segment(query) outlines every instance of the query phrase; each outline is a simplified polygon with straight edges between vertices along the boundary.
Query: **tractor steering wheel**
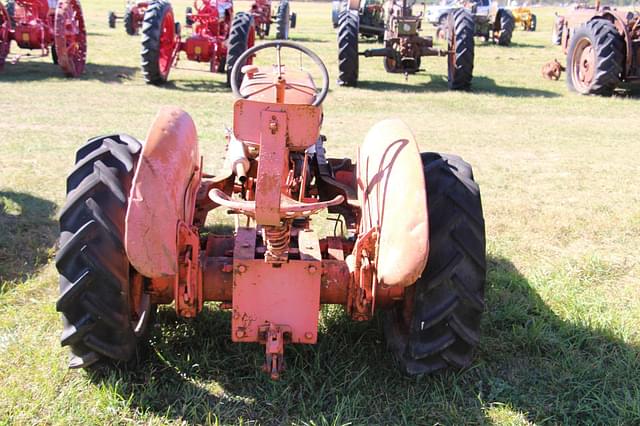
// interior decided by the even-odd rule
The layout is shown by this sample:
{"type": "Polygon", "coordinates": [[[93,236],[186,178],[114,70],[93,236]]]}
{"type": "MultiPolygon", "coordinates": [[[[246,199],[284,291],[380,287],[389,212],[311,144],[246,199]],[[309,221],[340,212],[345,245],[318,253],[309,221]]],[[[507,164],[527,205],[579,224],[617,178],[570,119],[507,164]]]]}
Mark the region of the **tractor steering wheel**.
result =
{"type": "MultiPolygon", "coordinates": [[[[281,55],[280,51],[282,47],[290,48],[301,52],[310,58],[320,70],[322,77],[322,86],[320,92],[316,94],[315,100],[311,105],[318,106],[323,102],[327,95],[329,90],[329,78],[327,69],[321,59],[313,52],[309,49],[299,44],[289,41],[281,40],[277,40],[257,45],[245,51],[237,60],[234,64],[230,76],[230,83],[232,91],[235,97],[245,99],[249,96],[241,93],[239,86],[240,75],[241,69],[248,59],[261,50],[271,48],[276,48],[277,66],[281,66],[281,55]]],[[[287,84],[287,88],[302,91],[302,89],[292,85],[287,84]]]]}

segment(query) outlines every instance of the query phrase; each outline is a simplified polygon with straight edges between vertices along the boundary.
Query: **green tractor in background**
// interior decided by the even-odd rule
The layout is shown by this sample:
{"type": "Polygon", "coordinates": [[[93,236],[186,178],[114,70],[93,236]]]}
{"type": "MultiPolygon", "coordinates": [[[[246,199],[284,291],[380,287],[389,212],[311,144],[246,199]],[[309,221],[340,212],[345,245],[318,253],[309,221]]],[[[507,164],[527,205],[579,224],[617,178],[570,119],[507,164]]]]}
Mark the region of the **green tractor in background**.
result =
{"type": "MultiPolygon", "coordinates": [[[[379,42],[383,42],[385,28],[384,24],[385,20],[382,0],[350,0],[359,4],[358,10],[359,20],[359,34],[364,37],[369,38],[376,38],[379,42]]],[[[339,17],[342,12],[349,9],[349,5],[350,1],[344,0],[332,0],[332,20],[333,28],[338,28],[339,24],[339,17]]]]}

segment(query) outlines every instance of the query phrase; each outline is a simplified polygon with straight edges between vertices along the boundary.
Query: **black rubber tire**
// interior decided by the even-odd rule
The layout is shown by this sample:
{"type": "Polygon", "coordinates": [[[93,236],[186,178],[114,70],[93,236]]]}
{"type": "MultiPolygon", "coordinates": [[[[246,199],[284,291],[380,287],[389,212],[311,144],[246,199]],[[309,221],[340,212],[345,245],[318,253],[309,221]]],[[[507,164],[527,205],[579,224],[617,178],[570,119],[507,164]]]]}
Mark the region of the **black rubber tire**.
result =
{"type": "MultiPolygon", "coordinates": [[[[234,15],[231,27],[228,43],[228,47],[226,59],[227,79],[227,86],[230,87],[230,81],[231,71],[235,63],[246,50],[251,47],[249,44],[249,35],[254,25],[254,20],[251,14],[240,12],[234,15]]],[[[241,73],[239,73],[237,78],[241,79],[241,73]]]]}
{"type": "Polygon", "coordinates": [[[332,10],[331,14],[332,24],[333,28],[336,29],[338,28],[338,24],[340,9],[340,0],[333,0],[332,3],[332,10]]]}
{"type": "Polygon", "coordinates": [[[603,19],[594,19],[576,29],[572,35],[568,50],[566,72],[568,89],[583,94],[610,96],[616,87],[620,84],[623,71],[623,66],[625,46],[624,42],[613,23],[603,19]],[[595,74],[590,86],[583,90],[573,82],[573,76],[572,64],[578,43],[585,38],[589,40],[595,51],[596,62],[595,67],[595,74]]]}
{"type": "Polygon", "coordinates": [[[282,40],[289,40],[290,20],[290,6],[288,0],[281,0],[278,7],[276,15],[276,31],[275,38],[282,40]]]}
{"type": "Polygon", "coordinates": [[[136,35],[138,31],[137,32],[136,24],[134,21],[134,17],[133,12],[131,8],[127,8],[124,15],[123,20],[125,30],[128,35],[132,36],[136,35]]]}
{"type": "Polygon", "coordinates": [[[163,20],[166,14],[172,11],[172,6],[167,0],[157,0],[150,3],[143,18],[142,33],[142,40],[141,59],[143,75],[146,82],[157,86],[166,82],[170,71],[165,75],[162,74],[159,63],[160,49],[160,39],[163,20]]]}
{"type": "Polygon", "coordinates": [[[67,200],[60,214],[60,245],[55,262],[60,275],[60,296],[55,307],[62,315],[64,327],[60,343],[71,348],[70,368],[86,368],[108,360],[129,362],[144,354],[144,344],[155,309],[147,295],[147,315],[135,325],[136,320],[132,317],[129,298],[129,281],[131,269],[123,245],[125,218],[130,187],[141,147],[138,141],[128,135],[113,135],[91,139],[77,151],[76,164],[67,179],[67,200]]]}
{"type": "Polygon", "coordinates": [[[387,342],[403,372],[410,375],[430,373],[449,367],[464,368],[472,362],[474,349],[479,342],[481,317],[484,310],[484,289],[486,278],[486,255],[484,222],[479,188],[473,179],[472,167],[459,157],[434,153],[421,153],[426,183],[429,224],[429,255],[426,268],[417,282],[405,291],[414,295],[385,313],[384,325],[387,342]],[[410,312],[410,318],[402,318],[405,312],[410,312]]]}
{"type": "Polygon", "coordinates": [[[560,45],[562,41],[563,25],[564,20],[561,16],[556,16],[554,21],[554,25],[552,31],[552,37],[551,37],[553,45],[560,45]]]}
{"type": "Polygon", "coordinates": [[[346,9],[339,15],[338,44],[338,84],[342,86],[357,86],[359,67],[358,44],[359,18],[357,11],[346,9]]]}
{"type": "Polygon", "coordinates": [[[192,7],[186,7],[185,12],[185,22],[187,26],[191,26],[195,23],[194,22],[189,16],[190,15],[194,12],[193,11],[192,7]]]}
{"type": "Polygon", "coordinates": [[[7,0],[6,5],[6,9],[9,16],[11,22],[12,28],[15,28],[16,23],[15,18],[15,0],[7,0]]]}
{"type": "Polygon", "coordinates": [[[51,55],[52,63],[56,65],[58,65],[58,58],[57,51],[54,43],[51,47],[51,55]]]}
{"type": "Polygon", "coordinates": [[[532,14],[531,21],[530,31],[533,32],[535,32],[537,28],[537,16],[534,14],[532,14]]]}
{"type": "Polygon", "coordinates": [[[116,23],[117,19],[116,14],[112,11],[111,10],[108,14],[108,24],[109,28],[116,28],[116,23]]]}
{"type": "Polygon", "coordinates": [[[449,36],[455,38],[455,50],[451,45],[451,41],[449,41],[448,49],[453,52],[449,58],[448,65],[448,88],[451,90],[465,90],[469,89],[473,77],[474,59],[474,39],[475,25],[473,17],[468,10],[462,8],[454,10],[450,15],[449,26],[454,33],[449,36]]]}
{"type": "Polygon", "coordinates": [[[509,10],[503,9],[500,13],[499,17],[500,23],[500,30],[498,38],[498,45],[503,46],[510,46],[512,37],[515,26],[515,19],[513,15],[509,10]]]}

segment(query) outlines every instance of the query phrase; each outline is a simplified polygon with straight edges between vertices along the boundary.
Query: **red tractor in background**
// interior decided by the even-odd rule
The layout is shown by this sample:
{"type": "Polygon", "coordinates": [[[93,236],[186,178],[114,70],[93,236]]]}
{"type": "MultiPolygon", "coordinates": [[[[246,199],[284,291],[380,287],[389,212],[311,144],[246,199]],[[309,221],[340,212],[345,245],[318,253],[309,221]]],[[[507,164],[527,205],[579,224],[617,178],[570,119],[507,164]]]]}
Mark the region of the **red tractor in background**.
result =
{"type": "MultiPolygon", "coordinates": [[[[87,44],[85,23],[79,0],[60,0],[56,1],[38,0],[16,0],[11,3],[10,8],[6,8],[0,1],[0,70],[2,70],[10,52],[11,41],[15,41],[20,49],[40,50],[40,54],[35,57],[47,57],[50,53],[54,63],[60,66],[66,76],[76,77],[82,74],[85,68],[87,44]]],[[[9,60],[14,63],[25,57],[33,57],[29,55],[24,55],[16,54],[9,60]]]]}
{"type": "Polygon", "coordinates": [[[124,16],[119,16],[111,10],[108,15],[108,24],[110,28],[115,28],[117,20],[123,20],[125,30],[127,34],[133,36],[138,34],[142,24],[144,15],[150,3],[149,1],[133,1],[129,0],[126,6],[124,16]]]}
{"type": "Polygon", "coordinates": [[[289,0],[281,0],[277,9],[274,15],[272,15],[272,0],[255,0],[251,7],[250,12],[254,18],[257,34],[262,39],[269,35],[271,24],[275,23],[276,27],[276,31],[275,38],[285,40],[289,38],[289,30],[296,27],[297,14],[290,12],[290,7],[289,0]]]}
{"type": "Polygon", "coordinates": [[[204,171],[195,124],[188,114],[177,107],[162,107],[143,142],[122,134],[93,138],[77,151],[76,163],[67,180],[67,200],[60,213],[60,248],[55,258],[60,277],[60,296],[55,307],[62,313],[64,329],[60,343],[71,348],[70,367],[86,368],[110,361],[135,361],[146,342],[157,304],[173,304],[178,316],[192,318],[202,312],[205,301],[221,302],[220,308],[231,310],[231,341],[263,344],[266,357],[263,369],[275,379],[281,375],[285,344],[315,344],[319,338],[318,322],[321,304],[341,304],[351,319],[362,322],[383,311],[386,341],[403,371],[409,374],[429,373],[448,367],[460,368],[470,365],[479,338],[486,270],[485,234],[480,192],[470,165],[455,155],[421,152],[411,130],[401,120],[387,119],[373,126],[358,148],[358,160],[327,157],[321,126],[324,118],[322,104],[329,91],[329,76],[321,58],[300,44],[274,40],[249,49],[235,62],[230,80],[235,98],[232,129],[228,134],[224,166],[215,176],[204,171]],[[281,49],[294,49],[313,60],[323,78],[319,90],[307,69],[282,63],[281,49]],[[219,208],[236,218],[234,235],[215,234],[205,227],[208,213],[219,208]],[[311,217],[322,211],[338,215],[346,231],[327,236],[318,235],[311,217]],[[247,60],[265,49],[275,49],[276,59],[266,66],[244,65],[247,60]]]}
{"type": "Polygon", "coordinates": [[[159,85],[166,82],[171,68],[177,65],[180,53],[184,52],[188,61],[209,63],[210,72],[227,73],[227,84],[234,63],[246,50],[255,44],[256,29],[253,16],[248,13],[241,12],[234,15],[232,0],[195,0],[194,5],[195,11],[187,14],[187,28],[191,30],[191,34],[183,40],[181,36],[181,25],[176,22],[171,4],[166,0],[158,0],[151,3],[145,13],[142,30],[142,69],[145,80],[151,84],[159,85]]]}

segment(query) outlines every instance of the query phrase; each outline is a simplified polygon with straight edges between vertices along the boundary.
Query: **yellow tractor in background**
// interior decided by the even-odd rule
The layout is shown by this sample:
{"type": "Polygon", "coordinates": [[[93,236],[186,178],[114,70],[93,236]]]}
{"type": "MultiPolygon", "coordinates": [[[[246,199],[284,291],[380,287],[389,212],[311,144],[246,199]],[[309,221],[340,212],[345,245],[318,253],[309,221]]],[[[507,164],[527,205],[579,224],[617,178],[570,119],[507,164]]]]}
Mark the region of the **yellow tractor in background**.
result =
{"type": "Polygon", "coordinates": [[[525,31],[535,31],[537,24],[537,18],[530,8],[526,6],[521,6],[517,7],[512,7],[511,11],[515,19],[516,27],[520,27],[525,31]]]}

